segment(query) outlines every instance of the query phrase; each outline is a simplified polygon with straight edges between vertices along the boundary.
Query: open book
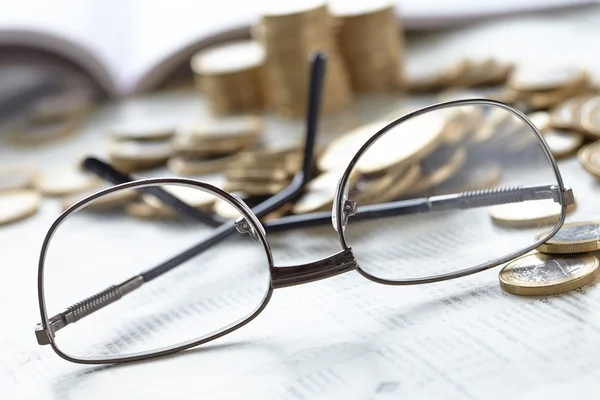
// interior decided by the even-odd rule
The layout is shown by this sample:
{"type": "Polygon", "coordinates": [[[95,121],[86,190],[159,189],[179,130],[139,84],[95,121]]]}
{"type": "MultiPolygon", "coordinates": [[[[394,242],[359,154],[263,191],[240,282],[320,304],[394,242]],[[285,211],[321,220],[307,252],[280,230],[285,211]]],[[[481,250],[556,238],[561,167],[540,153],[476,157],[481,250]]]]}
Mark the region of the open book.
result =
{"type": "MultiPolygon", "coordinates": [[[[186,66],[194,52],[220,42],[249,36],[249,26],[259,20],[262,12],[281,0],[222,0],[211,2],[192,0],[96,0],[83,2],[78,0],[21,0],[7,3],[0,14],[0,46],[21,47],[43,50],[75,64],[87,74],[111,97],[115,97],[152,90],[176,70],[186,66]]],[[[592,0],[506,0],[500,4],[471,0],[455,0],[441,8],[438,1],[393,0],[396,4],[404,26],[411,29],[448,26],[488,16],[547,8],[576,5],[595,2],[592,0]]],[[[337,3],[347,3],[352,0],[332,1],[331,7],[335,8],[337,3]]]]}

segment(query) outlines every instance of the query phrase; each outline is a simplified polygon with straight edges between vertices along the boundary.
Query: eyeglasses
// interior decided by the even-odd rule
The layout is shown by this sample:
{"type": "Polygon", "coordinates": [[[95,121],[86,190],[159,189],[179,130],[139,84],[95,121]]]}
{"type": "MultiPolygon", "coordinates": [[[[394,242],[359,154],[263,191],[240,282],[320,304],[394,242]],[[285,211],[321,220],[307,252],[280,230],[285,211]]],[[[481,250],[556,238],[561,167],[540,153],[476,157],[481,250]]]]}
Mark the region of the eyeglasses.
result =
{"type": "MultiPolygon", "coordinates": [[[[112,363],[148,359],[203,344],[227,334],[250,322],[265,309],[275,289],[312,282],[355,270],[371,281],[391,285],[412,285],[444,281],[487,270],[533,250],[559,230],[574,199],[571,190],[564,186],[557,164],[538,129],[523,113],[499,102],[483,99],[451,101],[426,107],[397,118],[376,130],[351,134],[337,150],[321,156],[319,166],[340,179],[335,187],[308,184],[311,191],[331,191],[331,212],[319,211],[260,222],[266,215],[299,196],[306,189],[313,169],[313,151],[325,60],[318,54],[312,63],[305,152],[303,166],[288,188],[250,209],[242,200],[212,185],[190,179],[166,178],[135,180],[95,158],[86,159],[84,166],[118,185],[89,196],[66,210],[52,225],[43,242],[38,270],[38,292],[41,320],[35,332],[40,345],[50,344],[58,355],[70,361],[89,364],[112,363]],[[336,243],[339,251],[328,257],[301,265],[276,266],[266,234],[290,231],[309,226],[322,226],[331,223],[334,230],[316,229],[306,241],[336,243]],[[219,217],[204,207],[219,200],[228,210],[229,218],[219,217]],[[104,207],[121,203],[144,210],[135,214],[104,207]],[[514,214],[530,209],[524,224],[506,224],[514,214]],[[498,211],[510,217],[498,219],[498,211]]],[[[294,248],[286,235],[275,238],[277,247],[294,248]]]]}

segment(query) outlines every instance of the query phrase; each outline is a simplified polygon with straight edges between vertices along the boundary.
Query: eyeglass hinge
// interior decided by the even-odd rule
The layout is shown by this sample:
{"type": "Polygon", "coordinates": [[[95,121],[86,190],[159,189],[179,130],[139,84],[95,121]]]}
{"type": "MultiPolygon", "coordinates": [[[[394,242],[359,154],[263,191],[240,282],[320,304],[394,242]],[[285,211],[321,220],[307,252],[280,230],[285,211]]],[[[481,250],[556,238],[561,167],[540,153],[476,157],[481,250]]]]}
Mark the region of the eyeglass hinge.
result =
{"type": "Polygon", "coordinates": [[[256,231],[245,218],[242,217],[237,219],[235,223],[236,229],[239,233],[244,234],[248,234],[254,242],[259,242],[260,239],[257,232],[256,231]]]}
{"type": "Polygon", "coordinates": [[[35,331],[35,335],[39,346],[40,345],[48,345],[51,343],[49,334],[50,335],[47,329],[43,328],[42,324],[38,323],[36,326],[35,331]]]}

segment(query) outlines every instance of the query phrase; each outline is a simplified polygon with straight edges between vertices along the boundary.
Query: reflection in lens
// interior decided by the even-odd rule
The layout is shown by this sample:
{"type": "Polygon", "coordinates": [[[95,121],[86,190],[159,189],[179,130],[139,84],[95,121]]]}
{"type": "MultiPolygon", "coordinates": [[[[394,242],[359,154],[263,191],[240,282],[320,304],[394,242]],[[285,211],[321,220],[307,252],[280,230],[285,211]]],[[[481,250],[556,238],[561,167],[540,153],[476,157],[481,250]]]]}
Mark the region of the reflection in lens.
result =
{"type": "Polygon", "coordinates": [[[557,185],[557,177],[535,131],[517,116],[498,106],[479,105],[453,107],[422,114],[396,126],[381,137],[362,155],[352,172],[359,175],[356,184],[351,184],[348,199],[357,203],[358,215],[350,217],[345,232],[347,244],[352,248],[360,267],[366,272],[378,278],[395,281],[422,278],[459,271],[503,257],[532,245],[540,233],[550,231],[558,223],[562,210],[560,204],[552,198],[552,186],[557,185]],[[394,211],[372,215],[369,219],[360,218],[368,211],[381,204],[394,211]],[[500,211],[511,215],[499,222],[493,208],[505,203],[511,204],[500,211]],[[527,210],[539,208],[535,217],[527,218],[527,210]],[[460,192],[471,192],[460,197],[460,192]]]}
{"type": "MultiPolygon", "coordinates": [[[[249,235],[241,234],[234,230],[232,235],[215,246],[150,281],[113,303],[57,331],[54,339],[59,350],[72,357],[84,360],[131,356],[138,353],[173,347],[211,335],[224,328],[248,318],[264,303],[270,284],[267,255],[263,243],[253,241],[249,235]]],[[[44,290],[49,319],[67,308],[114,285],[119,284],[170,259],[205,239],[213,230],[179,209],[166,205],[143,189],[129,188],[127,192],[136,192],[129,203],[111,208],[93,206],[97,202],[109,203],[106,198],[100,198],[68,217],[58,229],[49,244],[44,270],[44,290]]],[[[163,185],[159,189],[167,191],[193,209],[207,208],[219,198],[213,193],[190,187],[163,185]]],[[[228,211],[237,219],[243,215],[232,205],[228,211]]],[[[116,192],[108,196],[123,197],[123,193],[116,192]]]]}

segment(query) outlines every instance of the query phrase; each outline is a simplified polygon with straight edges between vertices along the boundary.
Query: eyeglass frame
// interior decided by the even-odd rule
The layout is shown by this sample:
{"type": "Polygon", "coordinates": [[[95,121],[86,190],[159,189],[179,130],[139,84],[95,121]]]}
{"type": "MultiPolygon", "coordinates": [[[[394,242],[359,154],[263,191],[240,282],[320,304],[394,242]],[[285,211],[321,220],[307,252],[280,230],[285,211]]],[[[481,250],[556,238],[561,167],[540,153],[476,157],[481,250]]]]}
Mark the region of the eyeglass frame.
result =
{"type": "MultiPolygon", "coordinates": [[[[120,363],[144,360],[178,352],[214,340],[242,327],[258,316],[268,304],[275,289],[307,283],[331,277],[354,270],[373,282],[396,286],[423,284],[449,280],[484,271],[509,261],[534,249],[556,234],[564,223],[567,206],[573,203],[572,191],[564,185],[560,171],[548,145],[537,127],[520,111],[500,102],[488,99],[466,99],[434,104],[403,115],[382,128],[364,143],[349,163],[337,184],[332,210],[329,214],[333,227],[337,232],[342,250],[330,256],[308,263],[291,266],[275,266],[265,229],[259,219],[298,194],[298,187],[302,188],[308,179],[307,172],[310,167],[305,156],[303,168],[288,188],[252,209],[236,197],[212,185],[195,180],[180,178],[159,178],[130,181],[108,188],[79,201],[60,215],[50,228],[43,242],[38,268],[38,297],[41,321],[35,331],[39,345],[50,345],[59,356],[68,361],[84,364],[120,363]],[[429,112],[457,106],[474,106],[478,105],[497,106],[515,115],[534,131],[554,172],[557,186],[545,187],[519,188],[517,190],[531,189],[533,194],[548,195],[561,205],[561,212],[558,222],[552,230],[529,246],[481,264],[450,273],[406,280],[389,280],[376,277],[361,269],[345,237],[345,226],[352,213],[357,211],[348,198],[348,181],[352,171],[362,155],[380,138],[396,126],[410,119],[429,112]],[[53,235],[63,222],[72,214],[99,198],[121,190],[149,187],[166,184],[185,186],[207,191],[235,207],[243,216],[238,220],[220,225],[215,231],[222,233],[210,237],[220,237],[214,241],[209,238],[200,243],[209,245],[191,256],[161,272],[150,275],[148,280],[144,280],[144,274],[168,264],[177,257],[117,285],[96,294],[70,307],[72,320],[55,329],[52,320],[57,317],[66,318],[65,311],[49,319],[44,294],[44,266],[48,248],[53,235]],[[153,279],[208,249],[236,230],[250,234],[253,239],[262,243],[267,257],[270,281],[269,287],[260,305],[249,315],[210,334],[158,351],[150,350],[126,356],[117,356],[99,359],[82,359],[69,356],[58,348],[54,340],[54,332],[108,305],[153,279]],[[93,304],[99,304],[98,308],[86,313],[82,311],[80,317],[71,313],[79,307],[88,307],[93,304]],[[99,300],[104,297],[109,300],[104,304],[99,300]]],[[[325,61],[324,56],[317,54],[313,62],[309,107],[308,132],[316,131],[316,118],[320,102],[313,99],[320,96],[325,61]],[[311,129],[311,118],[314,123],[311,129]]],[[[440,201],[460,200],[465,193],[418,199],[426,202],[405,201],[418,212],[423,205],[432,204],[431,199],[438,197],[440,201]]],[[[290,220],[289,227],[310,226],[310,215],[290,220]]],[[[374,212],[386,211],[386,207],[381,205],[370,205],[374,212]]],[[[323,221],[322,213],[316,213],[312,222],[323,221]]],[[[273,226],[281,228],[287,225],[276,222],[273,226]]],[[[314,145],[314,134],[311,143],[307,143],[307,147],[314,145]]],[[[500,203],[491,203],[477,206],[481,207],[500,203]]],[[[182,254],[199,247],[195,246],[182,254]]]]}

